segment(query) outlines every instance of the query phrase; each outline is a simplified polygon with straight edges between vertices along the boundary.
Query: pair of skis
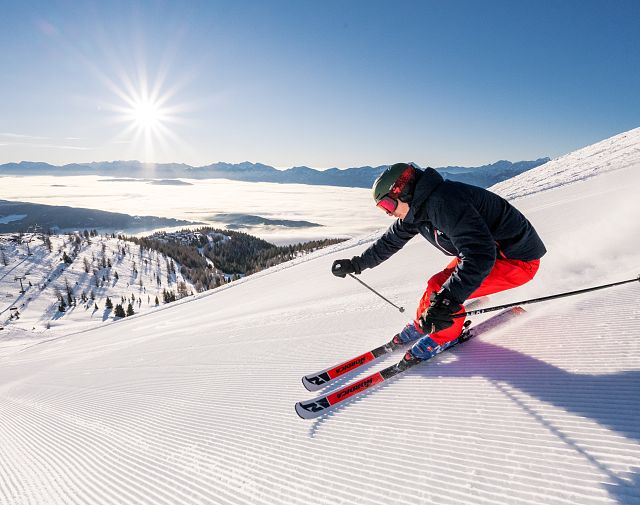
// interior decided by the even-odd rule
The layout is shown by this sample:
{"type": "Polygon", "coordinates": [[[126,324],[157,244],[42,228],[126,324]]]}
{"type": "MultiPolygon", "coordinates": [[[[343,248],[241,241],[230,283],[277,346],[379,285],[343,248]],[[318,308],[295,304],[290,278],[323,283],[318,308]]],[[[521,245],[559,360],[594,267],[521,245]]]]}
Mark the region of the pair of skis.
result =
{"type": "MultiPolygon", "coordinates": [[[[345,386],[327,394],[310,400],[296,403],[295,408],[297,414],[304,419],[309,419],[317,417],[323,414],[329,409],[336,406],[397,376],[412,367],[423,362],[422,360],[403,360],[351,384],[345,386]]],[[[384,355],[391,353],[405,346],[408,342],[401,344],[395,336],[390,342],[342,363],[312,375],[305,376],[302,380],[304,386],[310,391],[316,391],[334,383],[337,379],[353,372],[384,355]]],[[[459,337],[436,348],[434,354],[439,353],[471,338],[505,323],[526,311],[521,307],[517,306],[505,310],[487,320],[475,327],[469,328],[469,322],[459,337]]]]}

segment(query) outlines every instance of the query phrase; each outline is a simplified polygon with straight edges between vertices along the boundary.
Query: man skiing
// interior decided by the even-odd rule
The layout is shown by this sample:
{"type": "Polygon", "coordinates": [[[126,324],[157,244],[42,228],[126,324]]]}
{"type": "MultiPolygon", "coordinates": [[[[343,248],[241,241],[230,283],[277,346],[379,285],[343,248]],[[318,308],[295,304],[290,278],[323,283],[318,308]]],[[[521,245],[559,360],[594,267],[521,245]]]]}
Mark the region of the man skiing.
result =
{"type": "Polygon", "coordinates": [[[431,277],[417,308],[415,321],[407,325],[396,338],[402,343],[421,338],[405,355],[405,361],[425,360],[433,356],[437,347],[458,337],[463,329],[464,317],[454,318],[455,313],[464,312],[463,301],[520,286],[533,278],[546,251],[543,243],[532,225],[519,211],[498,195],[476,186],[445,180],[433,168],[419,169],[408,163],[398,163],[387,168],[373,184],[373,194],[377,207],[397,219],[381,237],[359,256],[334,261],[331,273],[342,278],[351,273],[359,274],[365,269],[375,267],[397,252],[418,233],[446,254],[455,257],[444,269],[431,277]]]}

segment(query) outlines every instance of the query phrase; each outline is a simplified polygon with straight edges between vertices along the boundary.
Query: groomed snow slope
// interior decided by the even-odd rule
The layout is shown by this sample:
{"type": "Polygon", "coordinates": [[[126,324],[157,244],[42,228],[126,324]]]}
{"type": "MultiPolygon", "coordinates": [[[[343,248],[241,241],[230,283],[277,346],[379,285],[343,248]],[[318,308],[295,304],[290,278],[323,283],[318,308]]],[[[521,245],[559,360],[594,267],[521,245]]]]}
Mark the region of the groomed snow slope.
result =
{"type": "MultiPolygon", "coordinates": [[[[0,360],[0,503],[5,504],[354,504],[541,504],[640,503],[640,334],[638,328],[640,283],[529,307],[527,316],[467,343],[314,422],[300,420],[293,411],[295,401],[314,396],[303,389],[299,378],[381,343],[404,325],[406,318],[351,280],[334,278],[329,271],[332,260],[361,252],[367,244],[354,240],[289,267],[282,266],[194,300],[97,329],[46,342],[0,360]]],[[[571,185],[543,167],[535,169],[559,187],[519,199],[516,204],[533,221],[549,248],[538,277],[530,285],[492,297],[494,304],[635,277],[640,267],[639,144],[622,159],[601,155],[603,168],[610,162],[620,167],[571,185]]],[[[412,312],[428,276],[448,261],[418,237],[386,263],[361,276],[412,312]]],[[[366,370],[371,371],[399,359],[396,354],[366,370]]],[[[568,156],[563,163],[578,164],[589,160],[568,156]]]]}

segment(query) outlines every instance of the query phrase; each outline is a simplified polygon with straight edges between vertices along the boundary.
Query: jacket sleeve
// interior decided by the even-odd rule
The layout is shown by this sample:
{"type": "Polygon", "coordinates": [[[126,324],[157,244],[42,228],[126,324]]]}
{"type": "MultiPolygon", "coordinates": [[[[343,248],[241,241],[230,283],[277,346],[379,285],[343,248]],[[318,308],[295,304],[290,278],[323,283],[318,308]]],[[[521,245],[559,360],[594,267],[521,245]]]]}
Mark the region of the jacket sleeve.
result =
{"type": "Polygon", "coordinates": [[[459,253],[460,261],[450,278],[443,285],[450,293],[453,300],[462,303],[478,288],[490,272],[495,264],[497,252],[495,242],[487,225],[474,206],[465,199],[461,198],[450,198],[440,204],[434,217],[434,225],[447,235],[459,253]]]}
{"type": "Polygon", "coordinates": [[[360,255],[352,258],[352,261],[357,263],[361,270],[375,267],[390,257],[399,250],[412,238],[418,233],[417,227],[405,223],[401,220],[396,220],[392,226],[375,242],[360,255]]]}

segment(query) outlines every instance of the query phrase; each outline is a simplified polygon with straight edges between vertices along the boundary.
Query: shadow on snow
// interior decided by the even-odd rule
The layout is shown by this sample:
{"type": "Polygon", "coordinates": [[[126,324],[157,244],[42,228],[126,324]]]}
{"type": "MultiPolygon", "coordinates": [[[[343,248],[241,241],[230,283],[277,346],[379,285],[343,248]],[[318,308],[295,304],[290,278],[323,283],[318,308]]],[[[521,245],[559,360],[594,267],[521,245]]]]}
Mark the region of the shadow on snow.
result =
{"type": "MultiPolygon", "coordinates": [[[[483,341],[477,340],[447,352],[454,354],[457,359],[448,363],[439,362],[437,367],[429,367],[428,363],[407,372],[407,375],[420,375],[426,377],[462,378],[467,377],[483,377],[523,410],[610,478],[610,483],[602,483],[607,491],[619,504],[640,503],[640,490],[638,468],[628,474],[628,480],[620,477],[595,458],[525,401],[513,394],[514,389],[572,414],[589,419],[631,440],[640,441],[640,422],[638,416],[640,409],[640,371],[626,371],[600,375],[572,373],[523,353],[483,341]]],[[[329,421],[335,413],[381,389],[391,386],[394,379],[371,391],[367,391],[315,420],[308,434],[313,437],[323,424],[329,421]]],[[[355,377],[350,376],[339,381],[340,385],[355,377]]]]}

